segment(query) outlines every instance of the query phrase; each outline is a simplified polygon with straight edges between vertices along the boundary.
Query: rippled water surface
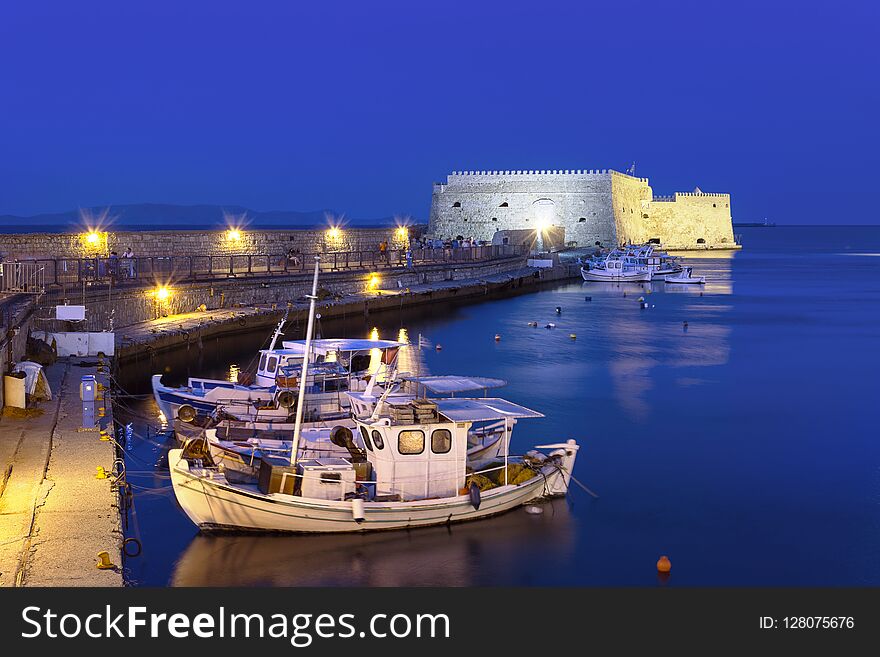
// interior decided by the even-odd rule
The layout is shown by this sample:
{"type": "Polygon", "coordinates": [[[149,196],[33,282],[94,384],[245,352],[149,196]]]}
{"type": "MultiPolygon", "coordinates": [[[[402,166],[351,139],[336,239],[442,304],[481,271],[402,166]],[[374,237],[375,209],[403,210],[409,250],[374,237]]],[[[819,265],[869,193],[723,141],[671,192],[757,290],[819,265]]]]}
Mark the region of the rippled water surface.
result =
{"type": "MultiPolygon", "coordinates": [[[[687,254],[696,274],[707,276],[707,285],[612,285],[572,282],[515,297],[456,307],[450,305],[323,324],[324,336],[364,337],[374,325],[383,337],[396,338],[401,327],[443,346],[423,354],[431,372],[494,376],[510,383],[496,393],[545,413],[546,418],[518,423],[513,448],[574,437],[582,446],[575,475],[601,496],[597,500],[576,489],[535,517],[520,510],[487,521],[450,527],[358,536],[201,536],[178,508],[169,489],[163,443],[145,427],[158,413],[151,400],[125,400],[135,432],[128,461],[129,479],[135,486],[135,513],[129,520],[129,534],[142,537],[144,554],[126,562],[130,581],[142,585],[649,585],[657,582],[654,562],[663,553],[674,565],[669,585],[880,585],[880,433],[874,413],[880,400],[875,378],[880,362],[880,227],[778,227],[743,229],[743,252],[687,254]]],[[[125,368],[120,380],[131,393],[148,392],[150,371],[166,371],[166,380],[179,382],[189,375],[227,376],[231,367],[247,369],[265,334],[210,342],[203,352],[175,353],[125,368]]],[[[302,322],[287,331],[289,339],[302,335],[302,322]]]]}

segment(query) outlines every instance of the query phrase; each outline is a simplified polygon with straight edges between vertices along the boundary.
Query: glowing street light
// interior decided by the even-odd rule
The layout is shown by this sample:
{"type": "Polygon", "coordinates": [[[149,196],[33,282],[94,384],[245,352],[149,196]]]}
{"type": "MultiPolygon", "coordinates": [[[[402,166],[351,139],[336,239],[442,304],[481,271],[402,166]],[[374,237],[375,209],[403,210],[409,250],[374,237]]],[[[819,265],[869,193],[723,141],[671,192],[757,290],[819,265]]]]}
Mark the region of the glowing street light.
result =
{"type": "Polygon", "coordinates": [[[380,277],[376,274],[371,274],[368,279],[367,286],[368,290],[376,290],[378,287],[381,281],[380,277]]]}
{"type": "Polygon", "coordinates": [[[171,293],[169,289],[165,286],[158,286],[154,292],[154,295],[157,300],[161,302],[167,301],[170,297],[171,293]]]}
{"type": "Polygon", "coordinates": [[[100,241],[100,237],[99,233],[93,231],[89,231],[86,236],[86,240],[89,244],[96,245],[100,241]]]}
{"type": "Polygon", "coordinates": [[[226,236],[228,241],[237,241],[241,239],[241,232],[237,229],[233,228],[227,231],[226,236]]]}
{"type": "Polygon", "coordinates": [[[336,226],[331,226],[327,231],[327,236],[329,240],[333,241],[337,241],[341,238],[342,232],[340,228],[336,226]]]}

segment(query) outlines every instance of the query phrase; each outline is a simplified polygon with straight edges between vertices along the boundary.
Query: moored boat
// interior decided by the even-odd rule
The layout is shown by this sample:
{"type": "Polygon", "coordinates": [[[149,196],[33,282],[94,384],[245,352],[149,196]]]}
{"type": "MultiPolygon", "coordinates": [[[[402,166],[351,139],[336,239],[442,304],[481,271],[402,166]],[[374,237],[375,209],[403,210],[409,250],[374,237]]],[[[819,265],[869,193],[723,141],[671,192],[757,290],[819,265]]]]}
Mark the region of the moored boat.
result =
{"type": "Polygon", "coordinates": [[[674,274],[665,275],[664,280],[666,283],[685,284],[705,284],[705,276],[693,276],[693,268],[689,266],[684,266],[682,271],[674,274]]]}

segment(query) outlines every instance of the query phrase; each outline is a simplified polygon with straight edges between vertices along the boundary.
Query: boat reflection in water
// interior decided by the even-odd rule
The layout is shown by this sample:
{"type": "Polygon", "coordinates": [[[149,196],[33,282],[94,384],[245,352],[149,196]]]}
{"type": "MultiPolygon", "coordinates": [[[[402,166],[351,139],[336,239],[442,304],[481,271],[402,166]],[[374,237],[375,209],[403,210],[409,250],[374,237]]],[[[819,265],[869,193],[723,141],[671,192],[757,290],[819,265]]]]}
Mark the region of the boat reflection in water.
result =
{"type": "Polygon", "coordinates": [[[571,563],[575,551],[576,519],[570,512],[568,500],[556,499],[538,506],[544,513],[532,514],[524,507],[481,522],[418,529],[413,531],[392,531],[350,535],[200,534],[196,536],[175,565],[170,584],[176,586],[440,586],[530,585],[537,569],[541,583],[566,584],[566,572],[560,568],[554,575],[558,563],[571,563]]]}

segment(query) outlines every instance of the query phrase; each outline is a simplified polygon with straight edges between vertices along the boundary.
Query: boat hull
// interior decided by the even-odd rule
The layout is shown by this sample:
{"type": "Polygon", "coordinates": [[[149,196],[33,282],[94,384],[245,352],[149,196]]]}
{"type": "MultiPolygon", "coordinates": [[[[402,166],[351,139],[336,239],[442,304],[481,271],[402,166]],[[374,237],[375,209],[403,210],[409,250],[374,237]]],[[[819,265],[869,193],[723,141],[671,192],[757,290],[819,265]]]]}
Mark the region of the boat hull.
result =
{"type": "Polygon", "coordinates": [[[631,272],[610,272],[606,270],[589,270],[581,269],[582,277],[584,281],[591,282],[648,282],[652,281],[652,273],[641,271],[631,272]]]}
{"type": "Polygon", "coordinates": [[[475,520],[503,513],[537,498],[552,496],[561,488],[555,477],[568,478],[558,466],[547,466],[546,472],[518,485],[506,485],[482,492],[478,510],[467,495],[441,499],[404,502],[363,502],[363,520],[359,522],[354,519],[352,501],[321,500],[282,494],[265,495],[256,490],[230,484],[221,473],[190,468],[189,462],[181,458],[182,450],[170,450],[169,461],[172,483],[178,502],[191,521],[204,531],[236,531],[302,533],[346,533],[406,529],[475,520]]]}
{"type": "Polygon", "coordinates": [[[705,284],[705,276],[693,277],[678,277],[673,275],[669,275],[669,276],[662,277],[666,283],[675,284],[705,284]]]}

